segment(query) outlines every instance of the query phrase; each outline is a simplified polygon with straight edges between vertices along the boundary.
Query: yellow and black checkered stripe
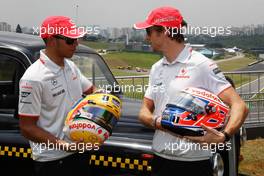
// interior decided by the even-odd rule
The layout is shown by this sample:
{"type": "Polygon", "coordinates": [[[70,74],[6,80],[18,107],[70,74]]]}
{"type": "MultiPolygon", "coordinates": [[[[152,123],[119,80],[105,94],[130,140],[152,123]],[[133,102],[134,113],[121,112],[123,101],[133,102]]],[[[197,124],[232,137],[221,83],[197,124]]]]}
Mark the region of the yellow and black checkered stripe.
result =
{"type": "Polygon", "coordinates": [[[32,156],[31,149],[29,148],[14,147],[8,146],[0,146],[0,157],[2,156],[17,157],[28,158],[32,158],[32,156]]]}
{"type": "MultiPolygon", "coordinates": [[[[151,171],[151,167],[149,161],[147,160],[138,159],[134,158],[129,158],[110,156],[105,156],[92,154],[91,157],[90,161],[90,165],[100,166],[117,168],[135,170],[146,172],[151,171]]],[[[0,146],[0,157],[2,156],[15,157],[28,158],[32,158],[31,148],[14,147],[8,146],[0,146]]]]}
{"type": "Polygon", "coordinates": [[[141,171],[151,171],[151,167],[148,160],[135,159],[118,157],[109,156],[92,155],[90,160],[90,164],[98,166],[112,167],[115,168],[129,169],[133,170],[135,169],[141,171]]]}

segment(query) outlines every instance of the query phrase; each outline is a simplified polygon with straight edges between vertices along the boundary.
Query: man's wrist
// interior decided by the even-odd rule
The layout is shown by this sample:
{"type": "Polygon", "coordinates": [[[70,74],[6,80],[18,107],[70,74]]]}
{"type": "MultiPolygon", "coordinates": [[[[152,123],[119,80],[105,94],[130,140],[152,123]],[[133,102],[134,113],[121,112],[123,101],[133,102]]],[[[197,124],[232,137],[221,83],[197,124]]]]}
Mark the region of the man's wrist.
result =
{"type": "Polygon", "coordinates": [[[153,120],[153,124],[152,125],[154,128],[155,130],[157,127],[157,118],[158,120],[159,116],[154,116],[153,120]]]}
{"type": "Polygon", "coordinates": [[[228,142],[231,138],[231,135],[225,131],[223,129],[222,133],[224,134],[225,138],[224,142],[228,142]]]}

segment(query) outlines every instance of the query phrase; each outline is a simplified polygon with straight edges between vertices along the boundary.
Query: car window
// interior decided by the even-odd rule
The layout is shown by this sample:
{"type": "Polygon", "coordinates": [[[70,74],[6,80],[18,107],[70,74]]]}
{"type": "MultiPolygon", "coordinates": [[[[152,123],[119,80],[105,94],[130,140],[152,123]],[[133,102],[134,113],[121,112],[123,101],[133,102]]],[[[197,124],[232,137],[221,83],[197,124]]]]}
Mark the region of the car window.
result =
{"type": "Polygon", "coordinates": [[[8,82],[12,81],[14,73],[15,73],[15,70],[17,66],[17,63],[13,62],[10,58],[7,57],[9,56],[4,55],[0,55],[1,59],[0,60],[0,81],[3,82],[8,82]]]}
{"type": "Polygon", "coordinates": [[[115,80],[110,70],[109,69],[99,56],[95,54],[79,54],[77,53],[71,58],[75,63],[85,77],[86,77],[93,82],[94,85],[99,88],[107,88],[107,86],[114,85],[115,80]]]}
{"type": "Polygon", "coordinates": [[[14,58],[10,56],[4,54],[0,54],[0,108],[1,112],[17,111],[18,98],[19,90],[19,81],[23,74],[25,70],[23,66],[14,58]]]}

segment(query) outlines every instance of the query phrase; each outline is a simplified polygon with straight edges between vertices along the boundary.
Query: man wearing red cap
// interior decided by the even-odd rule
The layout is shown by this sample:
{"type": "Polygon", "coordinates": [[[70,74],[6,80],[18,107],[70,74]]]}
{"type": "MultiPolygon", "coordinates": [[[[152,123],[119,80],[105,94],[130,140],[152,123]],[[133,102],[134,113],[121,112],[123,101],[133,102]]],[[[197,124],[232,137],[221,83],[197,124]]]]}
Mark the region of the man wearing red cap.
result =
{"type": "Polygon", "coordinates": [[[40,35],[46,45],[46,49],[40,51],[40,58],[27,69],[20,81],[19,119],[21,132],[30,142],[36,175],[44,176],[57,174],[62,175],[78,175],[80,176],[89,175],[89,157],[87,153],[81,155],[75,151],[71,151],[71,146],[75,145],[75,150],[78,143],[73,143],[67,138],[63,132],[64,123],[67,114],[75,102],[81,98],[83,94],[89,94],[94,91],[94,87],[90,81],[82,75],[80,71],[73,62],[66,58],[72,58],[78,44],[77,39],[85,35],[85,33],[76,27],[70,18],[62,16],[52,16],[45,19],[40,30],[40,35]]]}
{"type": "Polygon", "coordinates": [[[189,46],[184,43],[184,36],[180,30],[187,25],[179,11],[172,7],[160,7],[151,11],[146,20],[140,23],[134,24],[134,29],[146,29],[146,40],[149,41],[154,51],[160,52],[165,56],[152,66],[150,73],[149,86],[145,94],[139,116],[140,121],[144,124],[155,129],[155,133],[152,146],[155,155],[152,167],[152,175],[165,176],[163,175],[208,176],[212,176],[213,172],[210,161],[211,151],[206,148],[194,148],[196,143],[221,143],[227,141],[239,128],[245,120],[248,111],[243,101],[224,77],[223,73],[220,71],[215,63],[201,54],[192,50],[189,46]],[[217,95],[227,104],[231,107],[231,116],[224,131],[220,132],[210,128],[203,126],[206,131],[205,135],[200,137],[184,136],[179,137],[163,129],[161,125],[161,115],[169,98],[179,91],[187,87],[193,87],[202,88],[211,92],[217,95]]]}

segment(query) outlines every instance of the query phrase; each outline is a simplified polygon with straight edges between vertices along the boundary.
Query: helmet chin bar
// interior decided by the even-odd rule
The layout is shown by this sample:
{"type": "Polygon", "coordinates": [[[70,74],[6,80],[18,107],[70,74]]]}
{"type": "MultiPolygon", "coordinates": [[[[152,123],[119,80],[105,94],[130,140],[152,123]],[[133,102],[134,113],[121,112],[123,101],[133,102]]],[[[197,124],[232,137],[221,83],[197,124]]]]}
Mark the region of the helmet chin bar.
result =
{"type": "Polygon", "coordinates": [[[202,136],[204,135],[204,131],[201,127],[197,128],[191,128],[180,126],[175,126],[175,125],[173,126],[168,123],[164,122],[161,123],[163,128],[168,129],[170,131],[183,136],[202,136]]]}

